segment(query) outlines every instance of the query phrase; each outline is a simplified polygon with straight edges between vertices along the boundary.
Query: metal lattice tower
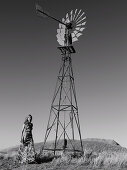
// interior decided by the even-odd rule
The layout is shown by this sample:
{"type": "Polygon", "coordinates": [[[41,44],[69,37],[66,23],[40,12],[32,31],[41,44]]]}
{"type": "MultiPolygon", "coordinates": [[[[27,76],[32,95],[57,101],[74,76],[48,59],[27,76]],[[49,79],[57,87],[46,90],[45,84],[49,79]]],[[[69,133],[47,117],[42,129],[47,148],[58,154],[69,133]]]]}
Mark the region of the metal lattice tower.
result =
{"type": "Polygon", "coordinates": [[[59,72],[57,80],[56,88],[54,94],[51,106],[50,114],[46,131],[44,143],[42,150],[49,149],[45,147],[46,146],[46,142],[50,134],[50,133],[54,133],[55,141],[54,139],[54,144],[53,148],[49,148],[54,151],[54,155],[57,150],[64,150],[79,151],[83,152],[83,148],[81,135],[79,119],[77,102],[75,88],[73,71],[72,66],[71,52],[68,52],[63,55],[62,56],[62,63],[59,72]],[[77,130],[80,142],[80,148],[79,150],[75,148],[75,133],[76,129],[74,128],[77,128],[77,130]],[[59,147],[60,138],[64,140],[62,141],[68,140],[70,144],[70,145],[69,149],[65,148],[63,143],[63,148],[59,147]]]}
{"type": "Polygon", "coordinates": [[[83,34],[80,32],[84,30],[83,26],[81,29],[81,26],[85,25],[86,22],[84,22],[85,16],[83,19],[84,11],[81,15],[81,10],[77,10],[73,11],[70,12],[70,17],[67,13],[66,18],[66,19],[62,18],[62,22],[51,16],[50,16],[41,10],[40,6],[37,6],[37,12],[41,15],[45,15],[59,22],[59,29],[57,29],[57,40],[61,46],[57,48],[61,51],[61,53],[62,57],[60,69],[58,74],[56,86],[53,98],[51,105],[50,113],[45,135],[44,143],[40,153],[47,150],[50,151],[53,151],[55,155],[57,151],[67,151],[83,153],[83,149],[81,133],[80,126],[78,110],[75,87],[74,76],[72,66],[72,60],[71,55],[76,52],[72,44],[75,41],[77,41],[79,36],[83,34]],[[54,140],[53,144],[49,147],[49,145],[47,145],[47,141],[53,139],[55,139],[54,140]],[[79,142],[77,142],[78,138],[79,142]],[[79,147],[79,143],[80,141],[80,145],[79,147]],[[78,143],[78,147],[76,144],[78,143]]]}

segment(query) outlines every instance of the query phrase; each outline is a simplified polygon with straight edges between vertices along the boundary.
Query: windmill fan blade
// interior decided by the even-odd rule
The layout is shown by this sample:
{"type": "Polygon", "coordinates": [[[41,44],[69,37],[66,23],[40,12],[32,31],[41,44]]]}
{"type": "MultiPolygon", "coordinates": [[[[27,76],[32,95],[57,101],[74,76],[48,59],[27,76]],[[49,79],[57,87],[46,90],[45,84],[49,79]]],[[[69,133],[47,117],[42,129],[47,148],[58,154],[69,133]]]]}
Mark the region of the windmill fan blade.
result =
{"type": "Polygon", "coordinates": [[[64,41],[64,39],[59,35],[61,34],[58,34],[56,35],[59,40],[60,38],[60,41],[64,41]]]}
{"type": "Polygon", "coordinates": [[[76,35],[79,31],[74,30],[76,31],[72,32],[76,35]]]}
{"type": "Polygon", "coordinates": [[[87,23],[85,22],[81,24],[76,25],[79,26],[77,27],[85,25],[87,23]]]}
{"type": "Polygon", "coordinates": [[[73,14],[73,9],[70,13],[70,19],[72,22],[73,16],[72,18],[73,14]]]}
{"type": "Polygon", "coordinates": [[[71,34],[72,36],[73,39],[75,36],[75,34],[74,33],[71,34]]]}
{"type": "Polygon", "coordinates": [[[56,36],[59,40],[59,37],[62,41],[60,34],[58,34],[56,36]]]}
{"type": "Polygon", "coordinates": [[[65,31],[66,30],[62,29],[60,31],[60,36],[63,37],[64,40],[65,31]]]}
{"type": "Polygon", "coordinates": [[[74,14],[73,19],[74,21],[77,11],[77,9],[76,9],[74,14]]]}
{"type": "Polygon", "coordinates": [[[81,33],[85,28],[80,28],[81,33]]]}
{"type": "Polygon", "coordinates": [[[61,30],[60,32],[60,29],[57,29],[57,33],[59,34],[56,35],[60,34],[61,30]]]}
{"type": "Polygon", "coordinates": [[[70,22],[69,18],[67,18],[66,23],[69,23],[70,22]]]}
{"type": "Polygon", "coordinates": [[[80,10],[75,18],[75,20],[76,20],[81,12],[81,10],[80,10]]]}
{"type": "Polygon", "coordinates": [[[59,24],[59,28],[61,29],[65,29],[65,25],[61,24],[59,24]]]}
{"type": "Polygon", "coordinates": [[[63,41],[58,38],[57,40],[60,45],[63,46],[64,46],[64,41],[63,41]]]}
{"type": "Polygon", "coordinates": [[[62,37],[61,38],[60,34],[57,34],[56,37],[57,37],[57,41],[61,42],[59,43],[64,43],[64,41],[62,37]]]}
{"type": "Polygon", "coordinates": [[[77,23],[81,17],[86,13],[84,11],[76,20],[77,23]]]}
{"type": "Polygon", "coordinates": [[[78,39],[74,33],[72,33],[72,42],[78,41],[78,39]]]}
{"type": "Polygon", "coordinates": [[[65,19],[63,18],[62,17],[62,22],[65,23],[65,19]]]}
{"type": "Polygon", "coordinates": [[[72,38],[76,38],[75,37],[77,38],[82,35],[82,33],[78,33],[75,35],[76,36],[72,38]]]}
{"type": "Polygon", "coordinates": [[[69,16],[67,12],[66,17],[66,21],[64,22],[69,23],[70,21],[69,16]]]}
{"type": "Polygon", "coordinates": [[[65,25],[62,25],[62,29],[65,29],[66,28],[65,25]]]}
{"type": "Polygon", "coordinates": [[[57,29],[57,33],[61,35],[59,36],[63,36],[64,38],[64,33],[65,33],[64,29],[57,29]]]}
{"type": "Polygon", "coordinates": [[[82,21],[86,19],[86,16],[84,17],[77,22],[75,23],[77,24],[81,22],[84,22],[82,21]]]}
{"type": "Polygon", "coordinates": [[[83,34],[81,33],[77,33],[76,36],[77,37],[81,36],[83,34]]]}
{"type": "Polygon", "coordinates": [[[76,30],[81,32],[86,28],[81,27],[83,28],[77,27],[76,30]]]}
{"type": "Polygon", "coordinates": [[[59,23],[59,28],[62,28],[62,24],[59,23]]]}
{"type": "Polygon", "coordinates": [[[68,12],[66,15],[66,21],[69,17],[68,12]]]}
{"type": "Polygon", "coordinates": [[[78,31],[80,30],[80,27],[78,27],[74,28],[78,31]]]}
{"type": "Polygon", "coordinates": [[[72,41],[74,42],[79,40],[78,39],[77,37],[76,37],[74,37],[72,41]]]}

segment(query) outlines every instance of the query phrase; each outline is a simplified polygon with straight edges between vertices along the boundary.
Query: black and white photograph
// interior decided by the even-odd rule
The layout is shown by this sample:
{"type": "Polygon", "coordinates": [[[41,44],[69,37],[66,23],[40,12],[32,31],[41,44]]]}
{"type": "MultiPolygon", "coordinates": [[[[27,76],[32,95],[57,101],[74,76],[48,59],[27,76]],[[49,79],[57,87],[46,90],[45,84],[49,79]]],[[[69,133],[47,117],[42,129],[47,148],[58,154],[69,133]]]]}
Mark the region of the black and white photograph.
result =
{"type": "Polygon", "coordinates": [[[127,137],[126,133],[127,127],[127,0],[120,0],[52,0],[1,0],[0,3],[0,170],[127,170],[127,137]]]}

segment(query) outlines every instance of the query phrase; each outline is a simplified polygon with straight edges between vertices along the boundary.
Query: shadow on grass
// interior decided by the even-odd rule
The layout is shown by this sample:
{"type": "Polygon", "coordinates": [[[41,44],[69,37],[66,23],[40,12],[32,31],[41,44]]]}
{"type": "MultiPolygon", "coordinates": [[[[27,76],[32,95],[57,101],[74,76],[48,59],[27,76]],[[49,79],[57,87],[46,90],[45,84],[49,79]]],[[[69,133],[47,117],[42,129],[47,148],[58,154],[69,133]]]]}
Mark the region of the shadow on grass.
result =
{"type": "Polygon", "coordinates": [[[38,155],[40,154],[36,155],[36,159],[35,160],[37,164],[46,163],[51,162],[54,158],[58,158],[58,156],[50,155],[51,154],[47,155],[38,155]]]}

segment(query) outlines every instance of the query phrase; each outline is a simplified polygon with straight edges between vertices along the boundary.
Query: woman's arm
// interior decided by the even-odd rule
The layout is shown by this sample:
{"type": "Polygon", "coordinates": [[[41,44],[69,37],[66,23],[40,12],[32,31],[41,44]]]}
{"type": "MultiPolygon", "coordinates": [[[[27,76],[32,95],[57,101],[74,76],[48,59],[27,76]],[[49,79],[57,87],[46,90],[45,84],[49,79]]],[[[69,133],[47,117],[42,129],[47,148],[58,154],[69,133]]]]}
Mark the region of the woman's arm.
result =
{"type": "Polygon", "coordinates": [[[21,143],[23,143],[23,136],[25,135],[23,135],[25,128],[25,124],[23,124],[22,132],[21,137],[21,143]]]}

